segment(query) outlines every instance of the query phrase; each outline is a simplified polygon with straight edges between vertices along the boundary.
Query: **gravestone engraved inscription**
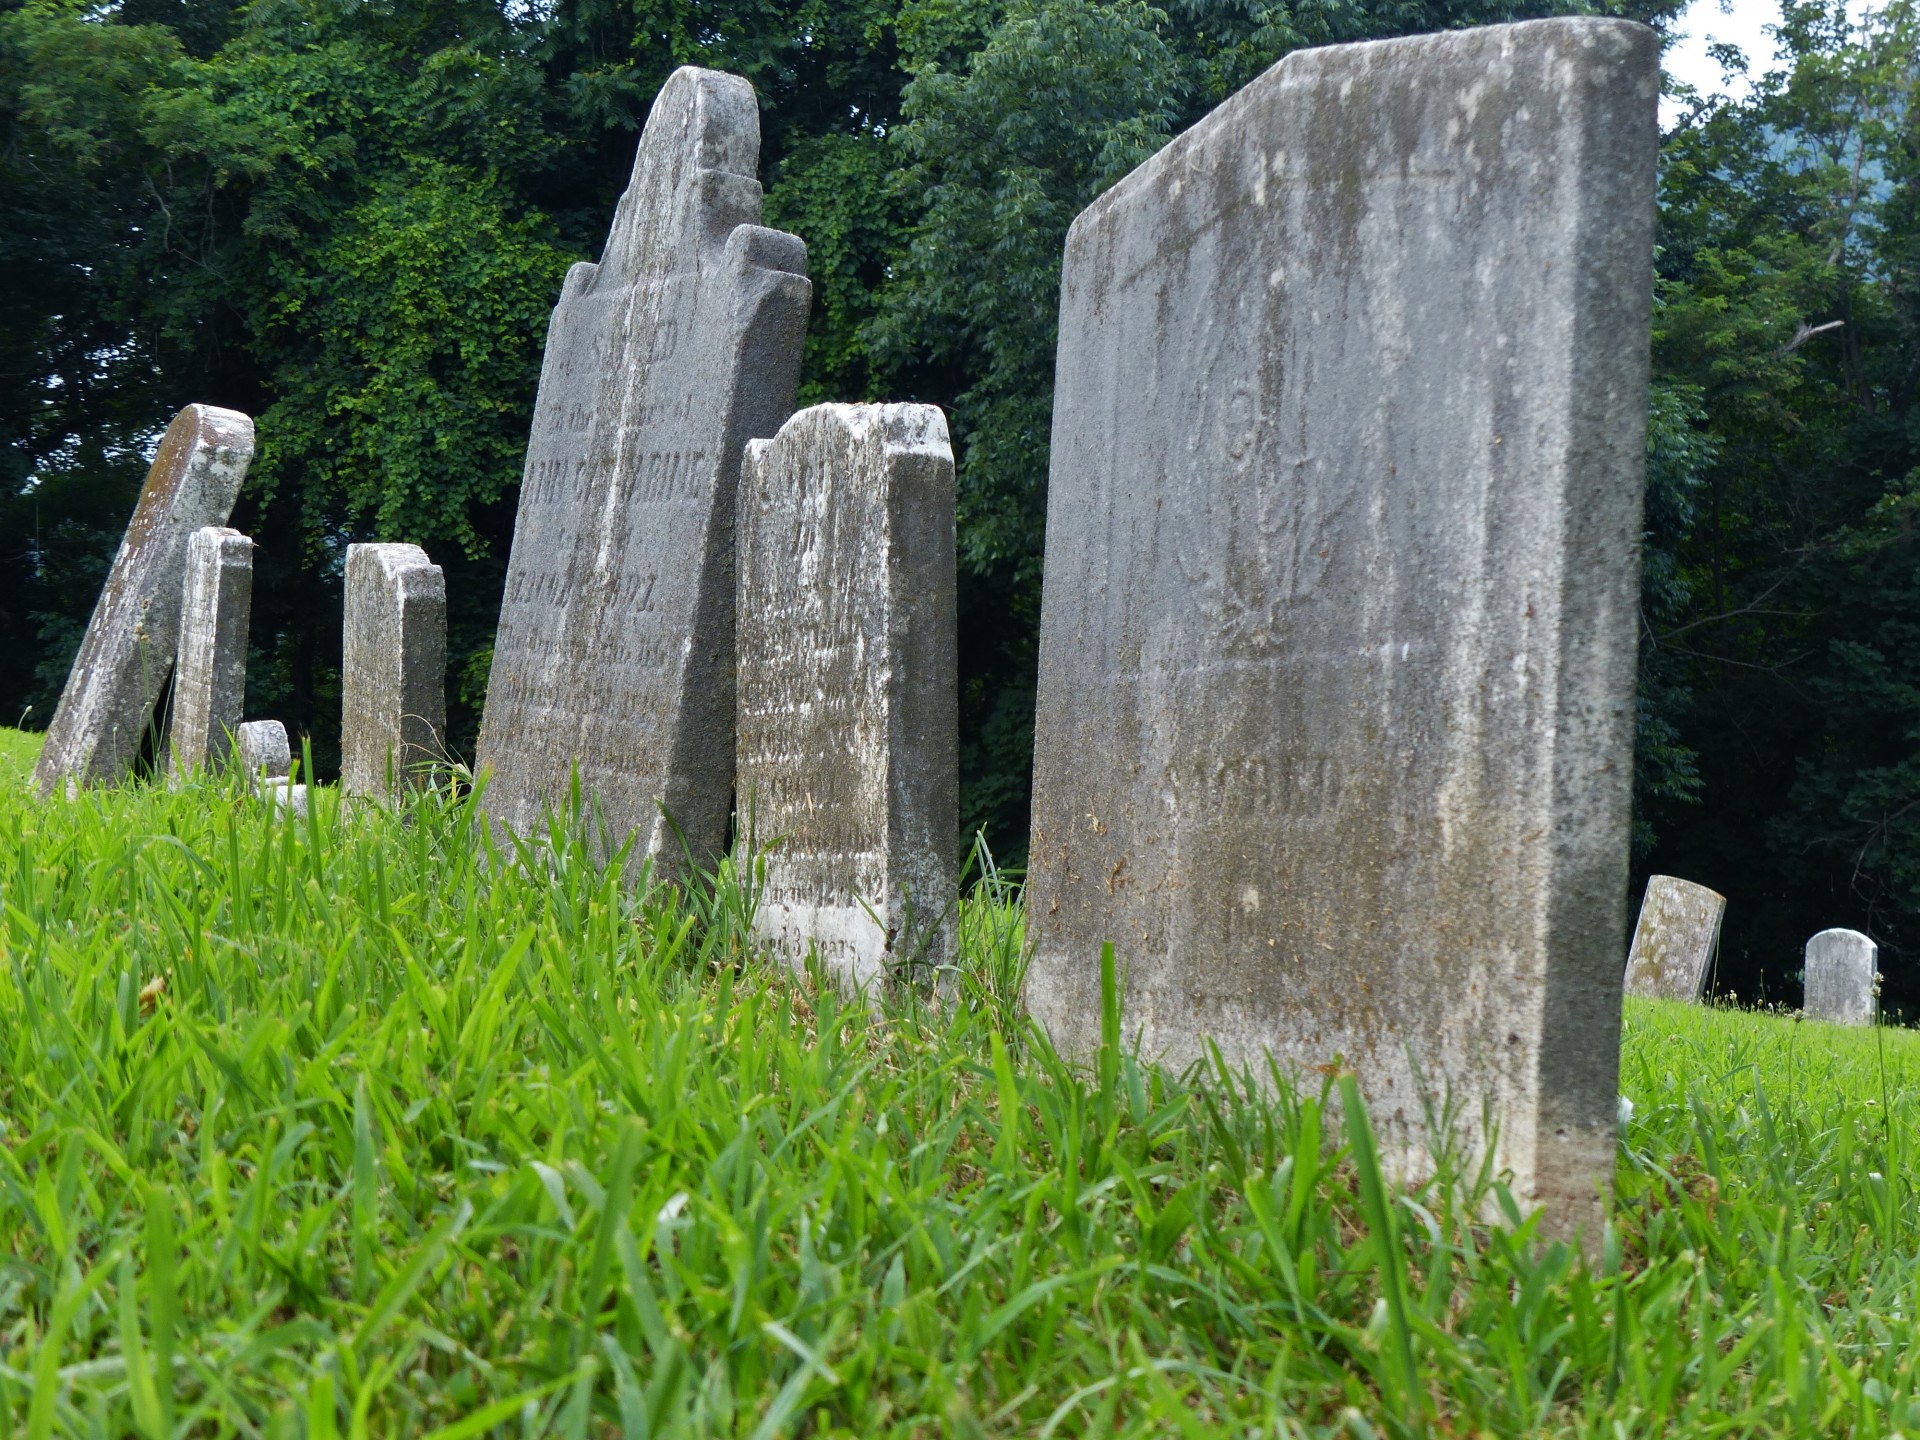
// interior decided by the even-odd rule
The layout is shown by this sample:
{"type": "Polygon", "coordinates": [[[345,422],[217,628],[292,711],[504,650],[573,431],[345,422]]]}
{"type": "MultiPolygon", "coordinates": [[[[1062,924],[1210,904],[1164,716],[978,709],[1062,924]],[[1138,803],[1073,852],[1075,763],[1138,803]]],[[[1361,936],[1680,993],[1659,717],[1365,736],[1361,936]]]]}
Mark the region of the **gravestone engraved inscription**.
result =
{"type": "Polygon", "coordinates": [[[1040,654],[1029,897],[1029,1007],[1070,1052],[1099,1043],[1101,942],[1113,943],[1125,982],[1123,1027],[1150,1053],[1184,1066],[1217,1042],[1229,1064],[1296,1072],[1340,1059],[1354,1070],[1397,1174],[1428,1169],[1428,1107],[1451,1093],[1462,1144],[1484,1154],[1483,1113],[1499,1122],[1494,1155],[1522,1205],[1548,1207],[1548,1226],[1597,1236],[1613,1165],[1631,760],[1659,73],[1655,34],[1632,23],[1575,18],[1295,52],[1093,202],[1070,229],[1063,273],[1040,654]]]}
{"type": "Polygon", "coordinates": [[[1876,1021],[1878,1010],[1878,949],[1872,938],[1851,929],[1833,928],[1815,934],[1805,945],[1804,1013],[1810,1018],[1848,1026],[1870,1026],[1876,1021]]]}
{"type": "Polygon", "coordinates": [[[407,544],[350,544],[346,567],[341,784],[344,793],[385,797],[404,787],[426,784],[431,764],[444,758],[445,713],[446,593],[443,573],[418,546],[407,544]]]}
{"type": "Polygon", "coordinates": [[[796,413],[771,441],[752,441],[743,462],[739,496],[737,620],[737,781],[742,822],[763,850],[765,869],[753,932],[797,969],[812,955],[844,986],[858,990],[883,979],[928,980],[953,961],[957,921],[958,764],[954,466],[943,414],[925,405],[822,405],[796,413]]]}
{"type": "Polygon", "coordinates": [[[740,456],[748,439],[771,436],[792,408],[809,299],[804,246],[796,237],[760,226],[758,102],[744,79],[686,67],[670,77],[654,103],[600,263],[573,266],[550,325],[477,754],[491,817],[516,832],[531,833],[566,798],[574,771],[614,844],[638,833],[632,858],[677,873],[685,850],[704,861],[723,846],[732,796],[734,753],[734,508],[740,456]]]}
{"type": "Polygon", "coordinates": [[[253,568],[253,541],[242,533],[226,527],[207,526],[195,531],[189,539],[169,736],[170,757],[176,775],[223,769],[243,710],[253,568]]]}
{"type": "Polygon", "coordinates": [[[44,798],[60,787],[113,782],[127,775],[154,720],[155,707],[175,662],[189,536],[202,527],[226,524],[254,450],[252,419],[238,412],[196,403],[180,411],[166,431],[72,667],[36,765],[35,786],[44,798]]]}
{"type": "Polygon", "coordinates": [[[1624,994],[1632,996],[1691,1001],[1700,999],[1717,946],[1727,899],[1716,891],[1676,877],[1657,875],[1649,877],[1634,933],[1624,980],[1624,994]]]}

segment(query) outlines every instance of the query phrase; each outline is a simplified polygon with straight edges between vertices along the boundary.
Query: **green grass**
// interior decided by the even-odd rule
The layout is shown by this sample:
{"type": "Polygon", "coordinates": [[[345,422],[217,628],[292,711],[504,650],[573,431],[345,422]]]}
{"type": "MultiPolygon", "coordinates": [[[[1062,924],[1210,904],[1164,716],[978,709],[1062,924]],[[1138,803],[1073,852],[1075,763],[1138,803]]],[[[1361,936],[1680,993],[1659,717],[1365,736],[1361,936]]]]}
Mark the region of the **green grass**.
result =
{"type": "Polygon", "coordinates": [[[1520,1227],[1484,1225],[1484,1182],[1452,1175],[1409,1195],[1382,1186],[1364,1132],[1335,1129],[1324,1093],[1264,1095],[1242,1076],[1166,1076],[1111,1045],[1087,1073],[1071,1072],[1013,1018],[1019,916],[1006,894],[982,894],[965,913],[968,977],[952,1010],[868,1012],[785,978],[743,944],[740,885],[630,896],[562,834],[530,865],[480,847],[460,803],[343,816],[331,791],[298,823],[218,787],[100,792],[43,807],[24,792],[32,739],[0,731],[0,1432],[25,1435],[859,1435],[1888,1434],[1920,1428],[1913,1364],[1920,1290],[1913,1184],[1920,1036],[1843,1031],[1756,1014],[1633,1005],[1622,1082],[1636,1109],[1623,1134],[1616,1224],[1590,1263],[1520,1227]]]}

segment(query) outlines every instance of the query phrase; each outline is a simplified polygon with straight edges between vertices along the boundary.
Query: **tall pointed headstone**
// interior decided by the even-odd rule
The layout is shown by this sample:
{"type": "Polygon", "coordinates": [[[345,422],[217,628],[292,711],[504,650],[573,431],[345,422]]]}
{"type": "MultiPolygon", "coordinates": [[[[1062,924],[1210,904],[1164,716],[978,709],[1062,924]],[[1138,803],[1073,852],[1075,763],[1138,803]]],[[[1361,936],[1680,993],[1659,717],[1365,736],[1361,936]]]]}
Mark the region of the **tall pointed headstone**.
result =
{"type": "Polygon", "coordinates": [[[550,325],[478,748],[478,768],[490,776],[484,802],[494,821],[526,834],[567,797],[573,772],[616,845],[638,832],[632,857],[678,871],[684,845],[700,861],[725,843],[734,769],[734,501],[741,454],[748,439],[771,436],[792,409],[810,294],[801,240],[760,226],[758,106],[750,84],[735,76],[682,67],[656,98],[600,264],[573,267],[550,325]]]}
{"type": "Polygon", "coordinates": [[[174,772],[183,776],[201,770],[223,770],[243,712],[253,567],[253,541],[239,530],[210,525],[195,531],[189,540],[168,746],[174,772]]]}
{"type": "Polygon", "coordinates": [[[796,968],[811,956],[850,988],[887,980],[932,981],[954,958],[957,923],[958,772],[954,466],[943,413],[930,405],[832,405],[810,407],[787,420],[774,439],[749,444],[740,483],[737,610],[739,807],[766,867],[753,922],[754,933],[796,968]]]}
{"type": "Polygon", "coordinates": [[[1432,1166],[1428,1118],[1448,1110],[1465,1154],[1492,1152],[1520,1203],[1596,1239],[1614,1160],[1659,89],[1658,37],[1631,23],[1569,18],[1295,52],[1097,199],[1074,223],[1065,249],[1041,628],[1029,893],[1029,1006],[1068,1050],[1087,1055],[1100,1042],[1102,942],[1116,947],[1127,1035],[1177,1067],[1220,1049],[1229,1065],[1300,1075],[1336,1061],[1354,1070],[1394,1171],[1409,1178],[1432,1166]]]}
{"type": "Polygon", "coordinates": [[[342,679],[341,787],[344,793],[384,797],[423,783],[432,765],[445,758],[446,589],[443,572],[420,547],[408,543],[350,544],[346,562],[342,679]]]}
{"type": "Polygon", "coordinates": [[[201,527],[226,524],[252,456],[255,432],[250,417],[235,411],[195,403],[180,411],[163,436],[141,495],[92,616],[35,766],[35,785],[43,797],[60,787],[110,782],[123,778],[133,765],[176,656],[189,537],[201,527]]]}

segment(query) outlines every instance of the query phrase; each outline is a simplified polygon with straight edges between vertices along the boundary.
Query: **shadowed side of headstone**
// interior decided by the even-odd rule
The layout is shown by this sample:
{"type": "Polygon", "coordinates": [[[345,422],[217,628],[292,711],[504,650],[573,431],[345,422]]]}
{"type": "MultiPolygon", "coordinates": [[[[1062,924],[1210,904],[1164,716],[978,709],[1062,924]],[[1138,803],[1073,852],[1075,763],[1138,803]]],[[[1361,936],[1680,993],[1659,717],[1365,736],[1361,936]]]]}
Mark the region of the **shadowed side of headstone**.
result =
{"type": "Polygon", "coordinates": [[[753,932],[798,969],[811,953],[849,989],[886,979],[928,980],[954,959],[957,921],[958,764],[954,466],[943,414],[925,405],[822,405],[795,414],[771,441],[752,441],[743,462],[739,502],[737,618],[739,822],[763,850],[765,871],[753,932]]]}
{"type": "Polygon", "coordinates": [[[760,226],[759,113],[751,85],[738,77],[685,67],[672,75],[654,103],[600,263],[573,267],[550,325],[478,748],[487,811],[498,825],[529,835],[567,798],[573,773],[614,846],[636,836],[631,860],[678,874],[687,855],[704,864],[723,847],[732,799],[734,752],[734,505],[741,453],[748,439],[771,436],[792,409],[809,300],[804,245],[794,236],[760,226]]]}
{"type": "Polygon", "coordinates": [[[1727,899],[1716,891],[1675,877],[1656,875],[1649,878],[1633,936],[1623,987],[1625,995],[1696,1002],[1701,996],[1717,946],[1727,899]]]}
{"type": "Polygon", "coordinates": [[[1432,1168],[1428,1115],[1453,1102],[1455,1139],[1510,1171],[1520,1205],[1548,1207],[1548,1229],[1599,1235],[1614,1162],[1656,162],[1658,39],[1638,24],[1570,18],[1295,52],[1107,192],[1078,217],[1066,243],[1052,441],[1029,872],[1030,1008],[1066,1049],[1085,1056],[1099,1044],[1101,942],[1112,942],[1124,983],[1124,1032],[1177,1068],[1220,1048],[1227,1063],[1302,1075],[1337,1059],[1355,1072],[1391,1167],[1410,1179],[1432,1168]]]}
{"type": "Polygon", "coordinates": [[[189,539],[169,737],[170,764],[178,776],[223,768],[243,710],[253,568],[253,541],[231,528],[208,526],[195,531],[189,539]]]}
{"type": "Polygon", "coordinates": [[[426,785],[431,767],[444,759],[445,711],[446,593],[443,573],[418,546],[407,544],[350,544],[346,564],[341,785],[344,793],[385,798],[404,787],[426,785]]]}
{"type": "Polygon", "coordinates": [[[61,787],[114,782],[126,776],[134,762],[175,659],[189,536],[202,527],[225,525],[252,457],[254,434],[251,418],[238,412],[196,403],[179,412],[162,438],[144,487],[77,654],[35,768],[35,786],[43,797],[61,787]]]}
{"type": "Polygon", "coordinates": [[[1810,1018],[1848,1026],[1871,1026],[1878,1012],[1878,947],[1870,937],[1851,929],[1833,928],[1815,934],[1805,945],[1804,1013],[1810,1018]]]}

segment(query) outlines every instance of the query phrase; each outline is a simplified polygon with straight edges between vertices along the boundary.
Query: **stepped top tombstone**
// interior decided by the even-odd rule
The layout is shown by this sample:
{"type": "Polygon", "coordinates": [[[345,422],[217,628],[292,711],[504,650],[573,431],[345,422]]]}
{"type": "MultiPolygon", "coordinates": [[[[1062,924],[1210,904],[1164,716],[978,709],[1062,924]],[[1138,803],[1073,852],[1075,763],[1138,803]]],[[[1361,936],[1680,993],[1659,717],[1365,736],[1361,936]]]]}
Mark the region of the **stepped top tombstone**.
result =
{"type": "Polygon", "coordinates": [[[888,979],[930,981],[954,959],[957,921],[958,766],[954,467],[944,415],[932,405],[832,405],[804,409],[783,424],[774,440],[750,443],[741,474],[738,558],[738,787],[742,822],[764,846],[765,877],[753,918],[754,933],[797,969],[811,955],[849,989],[888,979]]]}
{"type": "Polygon", "coordinates": [[[223,768],[243,710],[253,567],[253,541],[241,532],[225,527],[207,526],[195,531],[189,540],[168,745],[176,776],[223,768]]]}
{"type": "Polygon", "coordinates": [[[1867,936],[1851,929],[1837,928],[1823,931],[1810,938],[1805,947],[1804,1013],[1810,1018],[1851,1026],[1871,1026],[1877,1017],[1877,945],[1867,936]]]}
{"type": "Polygon", "coordinates": [[[1727,899],[1716,891],[1676,877],[1656,875],[1649,878],[1635,929],[1624,980],[1624,993],[1636,997],[1696,1001],[1702,993],[1717,945],[1727,899]]]}
{"type": "Polygon", "coordinates": [[[600,263],[573,266],[550,325],[478,749],[478,768],[491,774],[485,804],[494,821],[526,834],[567,797],[573,771],[616,844],[638,831],[633,857],[678,870],[683,842],[697,861],[723,846],[731,801],[734,757],[733,544],[735,490],[745,442],[771,436],[792,409],[810,294],[801,240],[760,226],[758,106],[751,86],[739,77],[682,67],[656,98],[600,263]]]}
{"type": "Polygon", "coordinates": [[[255,434],[250,417],[235,411],[195,403],[180,411],[163,436],[133,515],[94,610],[36,764],[35,785],[44,798],[59,788],[117,781],[131,770],[176,656],[189,537],[203,526],[225,526],[252,456],[255,434]]]}
{"type": "Polygon", "coordinates": [[[1614,1159],[1635,666],[1659,79],[1657,37],[1634,23],[1573,18],[1296,51],[1089,205],[1066,240],[1047,524],[1029,882],[1029,1007],[1070,1052],[1099,1044],[1101,944],[1113,943],[1124,980],[1124,1030],[1176,1067],[1219,1045],[1228,1063],[1301,1074],[1337,1060],[1355,1070],[1391,1166],[1407,1179],[1431,1167],[1426,1117],[1452,1096],[1459,1142],[1485,1154],[1484,1113],[1499,1121],[1493,1158],[1551,1227],[1597,1237],[1614,1159]]]}

